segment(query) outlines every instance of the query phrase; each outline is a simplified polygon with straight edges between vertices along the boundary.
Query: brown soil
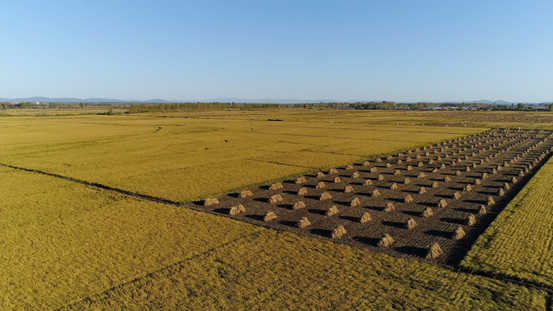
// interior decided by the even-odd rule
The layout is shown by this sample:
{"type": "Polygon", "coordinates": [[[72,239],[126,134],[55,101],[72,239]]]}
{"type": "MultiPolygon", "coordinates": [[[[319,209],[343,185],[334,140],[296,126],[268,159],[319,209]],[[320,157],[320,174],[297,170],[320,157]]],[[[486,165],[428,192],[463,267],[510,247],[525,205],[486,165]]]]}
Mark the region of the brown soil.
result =
{"type": "Polygon", "coordinates": [[[238,193],[219,197],[220,204],[200,208],[208,212],[228,215],[231,207],[242,203],[246,212],[229,217],[262,226],[304,234],[311,234],[331,239],[333,230],[342,225],[348,233],[334,241],[374,250],[418,257],[424,260],[431,245],[437,242],[444,253],[431,261],[456,266],[477,238],[497,215],[550,156],[550,149],[553,145],[553,132],[544,130],[516,130],[494,129],[485,132],[417,149],[404,151],[402,156],[393,155],[391,160],[382,157],[382,163],[371,160],[367,167],[361,162],[353,165],[353,169],[337,168],[338,174],[330,174],[326,171],[323,177],[317,179],[317,174],[305,175],[306,183],[297,184],[295,179],[282,181],[283,189],[269,190],[270,185],[250,189],[254,196],[241,199],[238,193]],[[396,241],[387,249],[378,248],[377,244],[386,232],[396,241]],[[267,201],[275,194],[281,194],[283,201],[272,205],[267,201]],[[458,240],[454,239],[455,230],[460,227],[466,232],[466,236],[458,240]],[[311,224],[303,229],[298,228],[298,223],[304,216],[311,224]],[[422,211],[431,206],[434,215],[424,219],[422,211]],[[267,212],[273,212],[277,218],[269,222],[263,222],[267,212]],[[340,213],[327,217],[327,212],[335,204],[340,213]],[[293,205],[300,200],[305,203],[306,208],[294,210],[293,205]],[[324,192],[329,192],[333,199],[320,201],[319,197],[324,192]],[[360,219],[367,211],[373,219],[361,224],[360,219]],[[418,224],[410,230],[405,225],[410,217],[418,224]],[[498,189],[504,188],[505,182],[510,185],[503,196],[498,195],[498,189]],[[383,211],[387,203],[392,203],[396,210],[389,212],[383,211]],[[476,223],[469,227],[466,222],[470,215],[474,215],[476,223]],[[437,205],[441,199],[447,200],[447,207],[440,209],[437,205]],[[298,197],[297,192],[302,187],[307,188],[307,194],[298,197]],[[507,166],[503,165],[518,155],[521,159],[507,166]],[[478,214],[481,205],[486,205],[487,214],[478,214]],[[351,202],[356,196],[360,201],[359,205],[351,207],[351,202]],[[316,185],[322,181],[327,185],[324,189],[316,189],[316,185]],[[371,194],[377,188],[381,196],[372,198],[371,194]],[[354,191],[346,194],[344,188],[349,185],[354,191]],[[532,169],[520,176],[530,164],[534,164],[532,169]],[[366,179],[372,180],[372,185],[363,186],[366,179]],[[412,196],[412,202],[404,202],[407,195],[412,196]],[[496,203],[487,207],[489,197],[496,203]],[[396,190],[389,189],[394,182],[398,185],[396,190]],[[499,165],[503,166],[496,174],[492,173],[499,165]],[[512,176],[517,178],[517,184],[511,184],[512,176]],[[425,187],[426,193],[419,194],[420,187],[425,187]],[[371,167],[378,167],[378,172],[370,172],[371,167]],[[469,183],[473,188],[469,191],[464,191],[469,183]],[[333,183],[336,176],[340,176],[340,182],[333,183]],[[359,172],[359,177],[353,178],[353,172],[359,172]],[[410,178],[410,183],[404,184],[405,177],[410,178]],[[475,179],[481,179],[481,185],[475,184],[475,179]],[[432,182],[438,182],[438,187],[432,188],[432,182]],[[446,175],[450,178],[450,182],[443,182],[446,175]],[[458,199],[454,198],[456,191],[461,195],[458,199]],[[378,181],[379,175],[384,175],[384,180],[378,181]],[[523,155],[527,148],[537,145],[523,155]],[[427,176],[419,178],[421,171],[427,176]],[[401,175],[393,174],[400,169],[401,175]],[[424,166],[419,167],[418,162],[423,162],[424,166]],[[406,170],[410,164],[413,170],[406,170]],[[481,178],[487,172],[488,178],[481,178]],[[411,162],[406,161],[408,157],[412,158],[411,162]],[[465,170],[470,165],[470,172],[465,170]]]}

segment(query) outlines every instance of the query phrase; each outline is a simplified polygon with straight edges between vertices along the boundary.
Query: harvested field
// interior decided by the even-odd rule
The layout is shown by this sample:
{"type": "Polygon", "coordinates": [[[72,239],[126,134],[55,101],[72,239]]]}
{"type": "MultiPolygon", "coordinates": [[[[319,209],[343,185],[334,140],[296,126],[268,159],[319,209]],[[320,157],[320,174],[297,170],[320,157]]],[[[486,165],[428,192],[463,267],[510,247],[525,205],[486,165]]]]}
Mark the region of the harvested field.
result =
{"type": "Polygon", "coordinates": [[[271,191],[267,185],[251,189],[253,197],[241,200],[235,193],[219,197],[222,203],[218,208],[204,208],[208,212],[228,214],[226,206],[242,203],[249,212],[235,218],[241,220],[282,230],[331,238],[333,230],[342,225],[348,233],[338,241],[361,247],[376,248],[383,234],[388,234],[396,241],[388,249],[392,252],[426,258],[430,244],[438,243],[443,251],[443,255],[435,259],[436,262],[456,265],[468,250],[476,238],[490,223],[535,171],[549,156],[553,142],[551,131],[494,129],[489,131],[421,148],[404,151],[402,156],[395,155],[379,161],[361,162],[353,166],[353,171],[358,172],[359,176],[352,176],[352,169],[345,167],[336,168],[342,182],[334,183],[328,174],[305,175],[306,182],[299,186],[292,180],[282,181],[283,189],[271,191]],[[307,208],[293,209],[293,203],[298,200],[297,193],[301,186],[308,191],[301,197],[307,208]],[[402,161],[409,156],[424,164],[407,171],[407,164],[402,161]],[[275,213],[279,220],[269,224],[263,223],[263,217],[268,211],[275,213]],[[284,201],[274,205],[266,204],[267,198],[280,193],[284,201]],[[335,204],[340,211],[339,217],[327,217],[327,210],[335,204]],[[311,223],[307,228],[297,228],[296,223],[303,217],[307,217],[311,223]],[[365,212],[369,212],[372,220],[363,224],[360,219],[365,212]],[[417,226],[405,226],[409,218],[415,222],[417,226]],[[330,199],[320,200],[322,194],[330,194],[330,199]],[[486,205],[486,215],[481,212],[481,205],[486,205]],[[518,178],[516,184],[510,184],[514,176],[518,178]],[[505,183],[510,183],[509,189],[503,191],[505,183]],[[325,187],[318,189],[317,185],[325,182],[325,187]],[[439,202],[446,202],[446,207],[439,207],[439,202]],[[371,180],[371,185],[364,186],[366,180],[371,180]],[[378,190],[380,196],[373,195],[373,190],[378,190]],[[344,187],[351,187],[353,191],[344,191],[344,187]],[[406,177],[411,179],[410,183],[403,182],[406,177]],[[421,186],[425,188],[424,193],[420,193],[421,186]],[[432,215],[428,212],[427,207],[432,209],[432,215]],[[379,175],[385,176],[379,181],[379,175]],[[378,172],[370,169],[376,167],[378,172]],[[432,186],[437,181],[437,187],[432,186]]]}

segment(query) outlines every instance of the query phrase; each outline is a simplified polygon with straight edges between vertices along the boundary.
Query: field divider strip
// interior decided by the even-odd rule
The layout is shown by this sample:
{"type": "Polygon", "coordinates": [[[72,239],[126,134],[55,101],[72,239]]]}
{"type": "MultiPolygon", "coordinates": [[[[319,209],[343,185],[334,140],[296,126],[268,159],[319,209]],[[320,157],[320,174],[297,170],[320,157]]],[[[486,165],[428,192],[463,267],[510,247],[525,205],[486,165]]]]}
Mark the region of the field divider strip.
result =
{"type": "Polygon", "coordinates": [[[105,185],[99,183],[91,182],[57,174],[34,169],[25,168],[7,164],[3,163],[0,163],[0,166],[6,167],[17,170],[40,174],[64,180],[80,184],[87,186],[115,192],[129,196],[141,199],[174,206],[183,207],[184,205],[178,202],[170,200],[152,196],[138,193],[118,188],[105,185]]]}
{"type": "Polygon", "coordinates": [[[110,288],[106,289],[101,292],[95,293],[88,296],[75,301],[69,303],[53,310],[62,310],[66,308],[72,309],[70,307],[77,305],[82,302],[94,302],[94,297],[98,297],[109,292],[125,286],[139,281],[145,278],[153,277],[157,274],[163,273],[165,270],[169,270],[172,268],[177,268],[187,262],[194,259],[198,258],[207,254],[212,253],[220,249],[244,240],[249,239],[253,240],[259,236],[259,234],[265,229],[259,228],[259,229],[250,233],[238,237],[225,243],[219,245],[174,263],[170,264],[159,269],[153,271],[141,276],[133,278],[133,279],[119,284],[110,288]]]}

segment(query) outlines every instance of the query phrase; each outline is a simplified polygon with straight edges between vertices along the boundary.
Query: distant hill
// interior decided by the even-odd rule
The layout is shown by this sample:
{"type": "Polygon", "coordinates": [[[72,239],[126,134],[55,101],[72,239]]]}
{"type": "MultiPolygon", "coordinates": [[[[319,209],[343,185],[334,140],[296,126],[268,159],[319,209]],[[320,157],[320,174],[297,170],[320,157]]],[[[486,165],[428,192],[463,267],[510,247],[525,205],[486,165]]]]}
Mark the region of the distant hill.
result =
{"type": "MultiPolygon", "coordinates": [[[[318,103],[322,102],[331,103],[343,102],[347,103],[364,102],[379,102],[381,101],[359,100],[354,100],[340,101],[329,99],[303,100],[295,99],[274,99],[270,98],[260,99],[223,98],[216,98],[196,100],[168,100],[160,99],[138,100],[128,100],[101,98],[52,98],[37,96],[33,97],[23,98],[0,98],[0,102],[20,102],[63,103],[140,103],[173,103],[196,102],[200,102],[251,103],[270,104],[268,103],[285,104],[310,103],[318,103]]],[[[464,101],[466,103],[473,104],[479,103],[486,104],[493,104],[506,105],[517,104],[520,102],[510,102],[502,100],[475,100],[471,101],[464,101]]],[[[531,103],[533,102],[522,102],[525,104],[548,104],[552,102],[531,103]]],[[[438,103],[461,103],[462,101],[452,101],[450,102],[435,102],[438,103]]],[[[418,101],[404,101],[404,103],[415,103],[418,101]]]]}

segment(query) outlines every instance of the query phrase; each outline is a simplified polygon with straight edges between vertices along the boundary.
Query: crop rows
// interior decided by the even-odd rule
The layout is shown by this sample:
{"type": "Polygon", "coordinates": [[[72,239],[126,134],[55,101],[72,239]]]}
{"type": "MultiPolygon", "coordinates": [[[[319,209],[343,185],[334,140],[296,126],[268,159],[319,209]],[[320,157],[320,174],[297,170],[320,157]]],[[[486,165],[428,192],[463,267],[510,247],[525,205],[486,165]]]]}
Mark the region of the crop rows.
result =
{"type": "Polygon", "coordinates": [[[265,226],[302,233],[314,234],[361,247],[374,247],[450,264],[458,262],[476,238],[489,224],[528,179],[530,175],[548,156],[553,143],[551,131],[495,129],[477,134],[407,151],[386,157],[337,168],[326,171],[207,200],[201,204],[206,211],[225,214],[238,219],[265,226]]]}

